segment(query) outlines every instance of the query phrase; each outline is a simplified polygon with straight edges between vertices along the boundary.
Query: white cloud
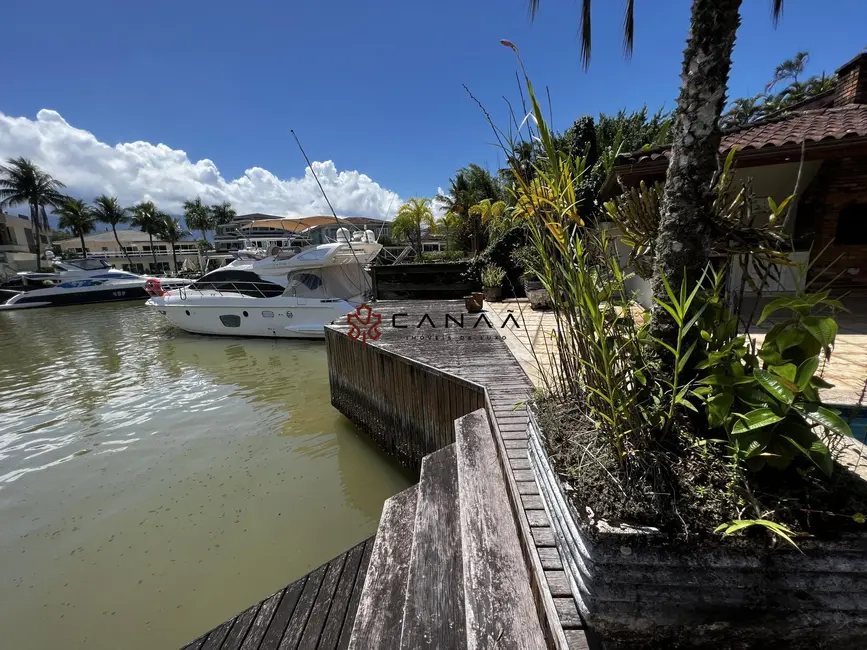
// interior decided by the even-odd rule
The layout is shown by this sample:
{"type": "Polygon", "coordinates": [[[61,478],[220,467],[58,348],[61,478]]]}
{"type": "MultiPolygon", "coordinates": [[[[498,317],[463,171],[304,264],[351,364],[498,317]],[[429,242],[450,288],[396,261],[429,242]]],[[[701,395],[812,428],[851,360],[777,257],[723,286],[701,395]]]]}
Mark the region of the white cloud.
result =
{"type": "MultiPolygon", "coordinates": [[[[329,214],[328,207],[309,168],[301,178],[281,179],[261,167],[251,167],[239,178],[228,180],[223,177],[214,162],[208,159],[192,162],[184,151],[140,141],[112,146],[100,141],[90,132],[70,126],[57,111],[43,109],[38,112],[36,120],[8,116],[0,112],[0,160],[21,156],[31,159],[52,175],[66,184],[69,193],[89,200],[103,192],[117,196],[124,205],[147,199],[152,200],[162,209],[178,215],[181,211],[181,202],[199,195],[207,204],[229,200],[239,213],[257,212],[287,216],[329,214]]],[[[336,211],[340,216],[392,217],[402,201],[397,194],[382,187],[365,174],[350,170],[340,171],[331,160],[311,163],[336,211]]]]}

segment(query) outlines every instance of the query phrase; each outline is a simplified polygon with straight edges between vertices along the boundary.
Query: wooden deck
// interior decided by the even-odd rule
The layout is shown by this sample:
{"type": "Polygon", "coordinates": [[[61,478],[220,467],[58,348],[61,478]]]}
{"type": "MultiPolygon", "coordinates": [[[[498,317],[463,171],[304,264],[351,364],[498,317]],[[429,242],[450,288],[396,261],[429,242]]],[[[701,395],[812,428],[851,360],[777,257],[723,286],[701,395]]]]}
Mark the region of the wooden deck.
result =
{"type": "Polygon", "coordinates": [[[318,650],[347,649],[375,538],[372,537],[215,628],[186,646],[181,650],[318,650]]]}
{"type": "Polygon", "coordinates": [[[578,611],[530,463],[528,453],[528,415],[525,404],[534,391],[531,382],[498,333],[501,322],[495,314],[487,313],[492,329],[476,315],[466,314],[463,301],[382,301],[372,306],[382,319],[380,338],[365,343],[378,357],[368,354],[359,365],[345,358],[359,342],[349,340],[350,326],[344,321],[326,328],[333,402],[343,413],[359,407],[340,402],[346,390],[355,390],[362,407],[349,417],[371,431],[371,436],[391,454],[404,443],[382,440],[382,432],[409,431],[414,439],[409,446],[421,440],[430,446],[415,451],[417,458],[408,458],[404,450],[395,455],[410,466],[421,457],[455,440],[446,438],[455,419],[478,408],[475,394],[480,392],[493,428],[526,561],[531,574],[540,613],[550,644],[559,650],[579,650],[589,648],[578,611]],[[390,418],[389,409],[395,413],[394,418],[409,418],[405,423],[390,418]],[[457,328],[454,322],[462,320],[465,327],[457,328]],[[446,314],[453,316],[446,328],[446,314]]]}

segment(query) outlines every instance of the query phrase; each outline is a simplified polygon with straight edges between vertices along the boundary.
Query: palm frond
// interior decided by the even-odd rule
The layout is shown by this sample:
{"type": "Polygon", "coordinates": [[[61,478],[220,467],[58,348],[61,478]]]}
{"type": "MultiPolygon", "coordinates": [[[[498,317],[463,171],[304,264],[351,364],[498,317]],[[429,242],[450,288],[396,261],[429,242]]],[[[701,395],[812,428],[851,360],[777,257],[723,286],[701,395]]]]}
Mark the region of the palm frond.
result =
{"type": "Polygon", "coordinates": [[[783,7],[783,0],[772,0],[772,12],[773,22],[775,26],[778,24],[780,19],[782,15],[783,7]]]}
{"type": "Polygon", "coordinates": [[[591,30],[591,10],[592,0],[582,0],[582,10],[579,31],[581,42],[581,58],[582,64],[585,70],[589,68],[591,56],[592,35],[591,30]]]}
{"type": "Polygon", "coordinates": [[[632,56],[634,44],[634,29],[635,25],[634,20],[634,0],[627,0],[624,18],[624,54],[628,59],[632,56]]]}

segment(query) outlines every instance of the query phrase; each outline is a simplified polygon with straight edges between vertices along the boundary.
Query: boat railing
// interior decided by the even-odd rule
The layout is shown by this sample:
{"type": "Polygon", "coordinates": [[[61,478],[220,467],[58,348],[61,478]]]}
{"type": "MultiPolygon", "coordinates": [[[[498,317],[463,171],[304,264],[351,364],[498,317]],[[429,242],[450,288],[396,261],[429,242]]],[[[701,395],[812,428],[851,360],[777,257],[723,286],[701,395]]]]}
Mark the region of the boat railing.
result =
{"type": "Polygon", "coordinates": [[[180,295],[182,299],[186,299],[186,291],[190,290],[195,291],[214,291],[221,295],[228,294],[240,294],[255,297],[267,298],[282,295],[283,289],[280,285],[269,283],[262,283],[250,281],[216,280],[212,282],[200,280],[191,285],[180,289],[180,295]],[[270,294],[263,291],[263,285],[269,289],[270,294]]]}

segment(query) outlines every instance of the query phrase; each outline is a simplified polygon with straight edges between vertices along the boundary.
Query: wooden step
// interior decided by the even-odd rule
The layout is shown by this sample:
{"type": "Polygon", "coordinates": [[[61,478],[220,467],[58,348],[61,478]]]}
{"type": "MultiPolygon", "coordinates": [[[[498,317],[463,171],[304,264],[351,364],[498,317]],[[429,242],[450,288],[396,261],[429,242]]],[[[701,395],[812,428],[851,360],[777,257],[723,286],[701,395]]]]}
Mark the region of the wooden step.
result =
{"type": "Polygon", "coordinates": [[[544,650],[546,644],[542,633],[513,515],[508,501],[505,483],[486,413],[480,409],[456,420],[457,471],[460,500],[460,514],[467,645],[468,650],[496,649],[501,650],[544,650]]]}
{"type": "Polygon", "coordinates": [[[466,647],[459,512],[455,445],[451,445],[423,458],[409,574],[403,617],[403,625],[400,646],[402,650],[432,649],[459,650],[466,647]]]}
{"type": "Polygon", "coordinates": [[[414,486],[385,501],[383,510],[348,648],[352,650],[369,650],[375,648],[385,650],[398,648],[401,634],[402,615],[405,598],[418,496],[418,486],[414,486]]]}

